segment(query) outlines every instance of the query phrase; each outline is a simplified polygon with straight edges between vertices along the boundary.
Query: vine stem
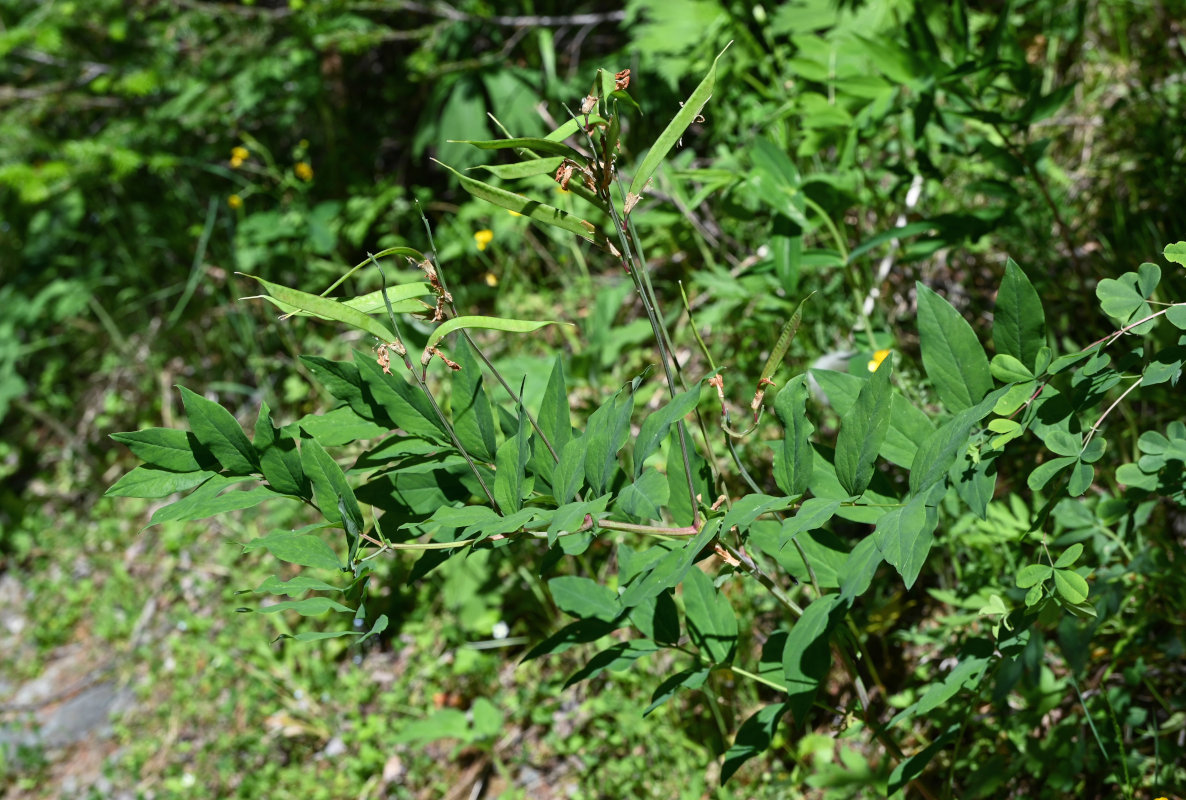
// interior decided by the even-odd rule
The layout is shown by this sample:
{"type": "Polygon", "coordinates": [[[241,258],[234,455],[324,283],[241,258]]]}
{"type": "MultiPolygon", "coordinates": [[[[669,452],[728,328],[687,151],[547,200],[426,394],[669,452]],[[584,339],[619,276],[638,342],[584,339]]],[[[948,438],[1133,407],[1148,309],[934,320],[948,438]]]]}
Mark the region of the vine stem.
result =
{"type": "Polygon", "coordinates": [[[1084,449],[1092,439],[1108,415],[1133,391],[1141,385],[1141,378],[1138,378],[1118,397],[1108,407],[1100,416],[1096,422],[1090,429],[1084,441],[1084,449]]]}

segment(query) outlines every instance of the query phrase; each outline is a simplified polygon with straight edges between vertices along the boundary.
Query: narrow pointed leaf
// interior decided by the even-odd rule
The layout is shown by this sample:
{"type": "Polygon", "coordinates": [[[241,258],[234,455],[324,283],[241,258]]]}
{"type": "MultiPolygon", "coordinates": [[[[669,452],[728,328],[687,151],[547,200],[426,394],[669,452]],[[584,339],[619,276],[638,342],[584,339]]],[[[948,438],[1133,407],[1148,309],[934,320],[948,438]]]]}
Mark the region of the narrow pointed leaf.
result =
{"type": "Polygon", "coordinates": [[[577,576],[562,576],[548,580],[548,586],[554,601],[559,608],[574,617],[597,619],[607,622],[612,622],[622,615],[624,610],[618,601],[617,595],[610,589],[590,579],[577,576]]]}
{"type": "Polygon", "coordinates": [[[854,496],[860,496],[868,486],[873,474],[876,457],[881,448],[888,429],[891,398],[890,374],[892,369],[892,359],[886,358],[862,388],[852,409],[841,421],[841,428],[837,441],[835,464],[837,477],[844,489],[854,496]]]}
{"type": "Polygon", "coordinates": [[[694,410],[698,402],[704,379],[688,390],[678,394],[659,410],[651,414],[642,422],[634,450],[634,474],[636,478],[641,474],[646,459],[658,449],[672,426],[694,410]]]}
{"type": "Polygon", "coordinates": [[[357,309],[336,300],[311,294],[275,284],[250,274],[240,273],[260,283],[268,294],[290,307],[304,311],[321,318],[340,322],[368,333],[387,343],[395,341],[398,337],[378,320],[357,309]]]}
{"type": "Polygon", "coordinates": [[[993,343],[998,354],[1005,354],[1015,358],[1031,370],[1035,368],[1038,351],[1045,343],[1046,336],[1044,312],[1040,298],[1026,275],[1010,257],[1006,264],[1006,268],[997,297],[993,323],[993,343]]]}
{"type": "Polygon", "coordinates": [[[938,519],[937,511],[933,507],[926,505],[924,496],[920,495],[913,498],[906,506],[890,511],[878,523],[873,534],[878,548],[888,563],[895,567],[903,579],[907,590],[913,586],[929,553],[938,519]]]}
{"type": "Polygon", "coordinates": [[[188,491],[200,485],[217,473],[209,471],[175,472],[156,468],[140,466],[135,468],[124,475],[106,491],[105,496],[116,497],[162,498],[178,492],[188,491]]]}
{"type": "Polygon", "coordinates": [[[940,398],[950,411],[957,412],[974,405],[993,387],[988,360],[972,328],[959,312],[944,299],[918,281],[917,286],[920,345],[924,367],[940,398]]]}
{"type": "Polygon", "coordinates": [[[684,579],[682,593],[689,634],[693,644],[714,663],[727,663],[731,661],[736,648],[738,632],[738,623],[731,604],[715,586],[713,580],[698,568],[692,568],[684,579]]]}
{"type": "Polygon", "coordinates": [[[112,439],[125,445],[146,465],[175,472],[190,472],[206,470],[217,466],[211,453],[204,448],[192,433],[183,430],[164,428],[149,428],[139,431],[111,434],[112,439]]]}
{"type": "Polygon", "coordinates": [[[425,346],[425,352],[438,344],[447,335],[458,330],[467,329],[482,329],[495,330],[513,333],[529,333],[549,325],[558,324],[569,324],[549,320],[539,321],[518,320],[484,316],[461,316],[447,320],[437,327],[430,335],[425,346]]]}
{"type": "Polygon", "coordinates": [[[788,705],[797,725],[803,727],[819,686],[826,677],[831,665],[830,635],[846,614],[847,604],[841,601],[838,595],[830,594],[817,598],[804,611],[803,615],[795,623],[787,637],[783,653],[783,675],[789,696],[788,705]]]}
{"type": "Polygon", "coordinates": [[[720,781],[723,786],[746,761],[758,756],[768,750],[773,742],[778,725],[784,715],[791,707],[791,703],[781,703],[766,706],[748,718],[738,731],[733,744],[726,753],[721,769],[720,781]]]}
{"type": "Polygon", "coordinates": [[[452,410],[454,430],[460,441],[471,456],[483,461],[490,462],[494,460],[496,446],[494,415],[488,398],[483,388],[483,378],[480,365],[467,343],[457,348],[456,357],[458,363],[462,368],[451,374],[452,410]]]}
{"type": "Polygon", "coordinates": [[[622,389],[608,400],[590,416],[584,438],[587,442],[586,448],[585,479],[595,494],[603,494],[618,466],[618,453],[629,436],[629,424],[634,402],[633,392],[628,389],[622,389]]]}
{"type": "Polygon", "coordinates": [[[265,549],[279,560],[302,566],[334,570],[341,570],[341,564],[337,554],[315,533],[303,533],[278,530],[245,544],[243,548],[244,553],[259,549],[265,549]]]}
{"type": "Polygon", "coordinates": [[[178,387],[181,393],[190,429],[201,444],[208,449],[228,472],[238,475],[250,475],[259,469],[258,456],[239,424],[231,414],[219,404],[202,397],[183,387],[178,387]]]}
{"type": "Polygon", "coordinates": [[[775,482],[782,491],[791,496],[800,496],[805,492],[812,475],[814,454],[810,439],[815,428],[806,416],[806,401],[808,393],[805,376],[799,375],[786,383],[775,398],[774,409],[784,428],[784,436],[780,446],[775,446],[774,471],[775,482]]]}
{"type": "Polygon", "coordinates": [[[551,139],[528,137],[493,140],[447,140],[451,143],[468,144],[482,150],[516,149],[525,148],[542,153],[571,158],[578,161],[582,160],[581,154],[571,147],[562,143],[551,139]]]}
{"type": "Polygon", "coordinates": [[[529,433],[522,407],[520,407],[517,431],[513,436],[508,437],[498,449],[496,463],[497,468],[493,493],[502,514],[506,515],[518,512],[522,507],[525,484],[526,470],[530,455],[528,441],[529,433]]]}

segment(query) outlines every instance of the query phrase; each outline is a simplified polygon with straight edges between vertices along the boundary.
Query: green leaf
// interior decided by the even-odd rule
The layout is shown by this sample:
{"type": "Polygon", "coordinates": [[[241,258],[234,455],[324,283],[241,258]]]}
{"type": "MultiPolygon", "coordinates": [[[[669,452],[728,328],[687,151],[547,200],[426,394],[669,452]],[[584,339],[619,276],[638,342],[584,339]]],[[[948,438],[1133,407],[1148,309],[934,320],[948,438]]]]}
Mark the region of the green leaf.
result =
{"type": "Polygon", "coordinates": [[[496,140],[446,140],[451,143],[468,144],[482,150],[515,149],[524,148],[557,156],[570,158],[576,161],[583,161],[580,153],[569,146],[557,141],[543,138],[522,137],[496,140]]]}
{"type": "Polygon", "coordinates": [[[317,507],[329,522],[340,525],[346,530],[348,549],[347,563],[352,563],[358,546],[358,538],[350,532],[352,528],[360,532],[364,525],[359,507],[352,488],[347,481],[341,468],[315,439],[303,439],[301,445],[302,466],[313,486],[317,507]]]}
{"type": "Polygon", "coordinates": [[[990,363],[990,371],[993,377],[1004,383],[1029,381],[1034,377],[1032,372],[1021,361],[1009,354],[996,354],[990,363]]]}
{"type": "Polygon", "coordinates": [[[267,550],[279,560],[303,566],[335,570],[340,570],[342,566],[336,554],[320,537],[315,534],[277,530],[245,544],[243,548],[244,553],[262,548],[267,550]]]}
{"type": "Polygon", "coordinates": [[[1070,465],[1078,462],[1077,457],[1058,457],[1044,463],[1033,470],[1028,477],[1027,484],[1031,490],[1039,491],[1045,487],[1057,474],[1070,465]]]}
{"type": "Polygon", "coordinates": [[[1037,564],[1032,564],[1026,566],[1019,570],[1016,576],[1017,587],[1025,589],[1041,584],[1050,577],[1053,571],[1051,567],[1047,565],[1037,564]]]}
{"type": "Polygon", "coordinates": [[[853,496],[860,496],[868,486],[874,472],[875,460],[885,438],[889,423],[892,359],[886,358],[862,388],[851,410],[841,421],[841,429],[837,439],[835,462],[837,478],[846,491],[853,496]]]}
{"type": "Polygon", "coordinates": [[[189,521],[206,518],[230,511],[253,507],[266,500],[278,496],[268,488],[260,486],[244,491],[236,490],[219,494],[229,486],[243,482],[242,478],[215,475],[185,497],[154,512],[149,522],[150,526],[172,521],[189,521]]]}
{"type": "Polygon", "coordinates": [[[1081,604],[1085,602],[1089,594],[1089,588],[1085,579],[1076,572],[1066,569],[1055,569],[1054,574],[1054,582],[1056,590],[1062,598],[1071,604],[1081,604]]]}
{"type": "Polygon", "coordinates": [[[590,679],[607,670],[618,672],[628,669],[639,659],[657,652],[660,648],[657,644],[643,640],[633,640],[617,644],[597,654],[583,667],[567,679],[563,688],[568,688],[581,681],[590,679]]]}
{"type": "Polygon", "coordinates": [[[486,316],[460,316],[448,319],[433,330],[428,338],[421,361],[422,364],[427,364],[430,358],[429,350],[437,345],[445,336],[458,330],[469,329],[479,329],[494,330],[512,333],[529,333],[549,325],[562,324],[571,325],[571,323],[563,323],[549,320],[539,321],[518,320],[486,316]]]}
{"type": "Polygon", "coordinates": [[[788,706],[797,724],[801,727],[805,725],[818,688],[826,677],[831,665],[831,655],[829,640],[832,632],[841,621],[846,613],[847,605],[835,594],[820,596],[808,605],[800,619],[794,624],[787,638],[783,653],[783,677],[788,690],[788,706]]]}
{"type": "Polygon", "coordinates": [[[311,485],[301,466],[299,451],[295,439],[287,437],[280,437],[277,430],[273,425],[269,409],[266,403],[262,402],[256,424],[253,444],[259,454],[261,471],[271,487],[278,492],[302,498],[307,500],[313,498],[311,485]]]}
{"type": "Polygon", "coordinates": [[[953,463],[948,477],[960,497],[978,518],[986,520],[987,506],[994,496],[998,472],[995,459],[986,458],[974,459],[965,451],[962,457],[958,457],[953,463]]]}
{"type": "MultiPolygon", "coordinates": [[[[1147,300],[1152,294],[1160,280],[1162,270],[1155,264],[1146,262],[1140,265],[1137,272],[1127,272],[1118,279],[1104,279],[1097,284],[1096,292],[1102,311],[1115,318],[1123,325],[1128,325],[1153,313],[1147,300]]],[[[1155,320],[1151,320],[1132,329],[1135,334],[1143,334],[1152,328],[1155,320]]]]}
{"type": "Polygon", "coordinates": [[[496,463],[497,467],[493,492],[495,500],[503,514],[518,512],[522,507],[523,498],[526,490],[526,469],[530,457],[529,440],[530,431],[521,402],[518,408],[517,430],[513,435],[508,437],[498,449],[496,463]]]}
{"type": "Polygon", "coordinates": [[[671,427],[693,411],[698,403],[704,378],[685,392],[678,394],[659,410],[652,413],[642,422],[634,449],[634,475],[636,479],[642,472],[646,459],[659,448],[671,427]]]}
{"type": "Polygon", "coordinates": [[[410,434],[442,442],[447,440],[442,424],[422,391],[405,379],[396,375],[385,374],[372,355],[354,350],[354,357],[362,387],[363,401],[372,408],[371,417],[379,421],[386,417],[395,426],[410,434]]]}
{"type": "Polygon", "coordinates": [[[727,46],[714,60],[707,74],[652,146],[637,169],[629,189],[629,194],[640,195],[646,190],[647,183],[673,147],[677,145],[687,129],[699,115],[712,94],[715,85],[717,64],[728,48],[727,46]]]}
{"type": "Polygon", "coordinates": [[[775,397],[774,410],[781,421],[785,431],[781,446],[775,448],[774,469],[775,482],[782,491],[792,496],[800,496],[805,492],[812,474],[814,451],[809,440],[815,428],[806,416],[806,401],[808,393],[805,375],[799,375],[787,382],[775,397]]]}
{"type": "Polygon", "coordinates": [[[1084,547],[1082,543],[1074,543],[1064,551],[1056,561],[1054,565],[1057,568],[1067,568],[1073,565],[1082,554],[1084,547]]]}
{"type": "Polygon", "coordinates": [[[553,478],[553,493],[557,504],[565,504],[572,500],[584,485],[585,477],[586,452],[588,442],[586,436],[580,436],[568,442],[561,453],[560,460],[554,471],[553,478]]]}
{"type": "Polygon", "coordinates": [[[378,320],[357,309],[336,300],[311,294],[275,284],[250,274],[238,273],[257,281],[271,296],[285,305],[324,319],[340,322],[370,334],[385,343],[396,342],[397,336],[378,320]]]}
{"type": "Polygon", "coordinates": [[[333,397],[347,404],[356,414],[370,421],[375,421],[375,411],[363,398],[362,382],[357,365],[351,362],[333,361],[319,357],[303,355],[299,358],[315,377],[333,397]]]}
{"type": "Polygon", "coordinates": [[[700,533],[664,554],[652,565],[645,569],[632,580],[621,595],[621,605],[626,608],[632,608],[645,600],[679,584],[691,568],[700,552],[720,531],[719,519],[707,521],[700,533]]]}
{"type": "Polygon", "coordinates": [[[873,535],[877,546],[888,563],[895,567],[901,576],[907,589],[912,587],[918,576],[929,552],[938,520],[937,510],[925,504],[925,495],[917,495],[903,507],[890,511],[878,522],[873,535]]]}
{"type": "MultiPolygon", "coordinates": [[[[927,416],[898,393],[891,393],[889,426],[879,455],[897,465],[909,468],[921,442],[933,433],[935,427],[927,416]]],[[[850,413],[858,395],[867,381],[855,375],[828,370],[812,369],[811,373],[823,390],[832,406],[841,417],[850,413]]]]}
{"type": "Polygon", "coordinates": [[[249,475],[259,470],[258,455],[235,418],[220,405],[179,386],[190,428],[199,442],[212,453],[225,470],[235,475],[249,475]]]}
{"type": "Polygon", "coordinates": [[[661,518],[663,506],[669,501],[669,489],[666,475],[652,468],[648,468],[631,484],[623,488],[618,497],[616,508],[636,518],[644,520],[657,520],[661,518]]]}
{"type": "Polygon", "coordinates": [[[1180,241],[1166,246],[1163,251],[1163,256],[1169,261],[1186,267],[1186,242],[1180,241]]]}
{"type": "Polygon", "coordinates": [[[746,761],[760,755],[771,747],[780,720],[791,707],[791,702],[765,706],[746,720],[738,731],[733,744],[726,753],[721,769],[721,784],[724,785],[746,761]]]}
{"type": "Polygon", "coordinates": [[[312,597],[295,601],[283,601],[255,609],[258,613],[272,614],[292,610],[303,616],[316,616],[331,611],[353,613],[354,609],[325,597],[312,597]]]}
{"type": "Polygon", "coordinates": [[[593,500],[568,503],[557,508],[551,519],[547,532],[549,546],[553,545],[559,535],[576,531],[580,529],[584,523],[585,516],[590,515],[595,522],[605,510],[611,495],[607,494],[593,500]]]}
{"type": "Polygon", "coordinates": [[[749,494],[739,499],[729,510],[724,517],[721,524],[723,531],[730,531],[735,525],[740,533],[744,533],[757,518],[768,513],[785,510],[791,506],[795,500],[791,497],[774,497],[762,494],[749,494]]]}
{"type": "Polygon", "coordinates": [[[528,160],[509,164],[489,165],[481,165],[477,167],[505,180],[512,180],[546,174],[553,175],[563,162],[564,158],[557,156],[528,160]]]}
{"type": "Polygon", "coordinates": [[[1170,382],[1172,386],[1176,386],[1183,372],[1183,365],[1186,361],[1186,346],[1180,345],[1174,345],[1162,349],[1153,356],[1143,372],[1140,385],[1147,386],[1170,382]]]}
{"type": "MultiPolygon", "coordinates": [[[[557,460],[572,437],[572,427],[562,358],[558,355],[555,360],[543,396],[537,420],[541,432],[554,449],[557,460]]],[[[555,462],[545,448],[538,448],[535,463],[536,470],[547,482],[552,483],[555,462]]]]}
{"type": "Polygon", "coordinates": [[[998,355],[1005,354],[1014,358],[1030,370],[1035,370],[1038,351],[1045,343],[1046,336],[1044,312],[1040,298],[1028,278],[1011,258],[1006,262],[1006,268],[997,297],[993,323],[993,342],[998,355]]]}
{"type": "Polygon", "coordinates": [[[474,197],[530,218],[538,222],[560,228],[575,234],[609,249],[609,242],[605,235],[592,223],[551,206],[530,199],[525,196],[492,186],[464,175],[434,159],[437,163],[454,174],[465,189],[474,197]]]}
{"type": "Polygon", "coordinates": [[[452,414],[454,430],[459,440],[472,457],[482,461],[493,462],[496,453],[495,421],[489,400],[483,388],[483,378],[480,365],[467,344],[457,349],[455,358],[462,369],[452,372],[451,381],[452,414]]]}
{"type": "Polygon", "coordinates": [[[574,617],[598,619],[611,623],[625,612],[613,590],[587,578],[575,576],[562,576],[548,580],[548,586],[554,601],[559,608],[574,617]]]}
{"type": "Polygon", "coordinates": [[[650,704],[643,712],[644,717],[665,703],[681,689],[695,690],[703,686],[711,672],[711,668],[691,668],[674,674],[665,679],[655,690],[652,695],[650,704]]]}
{"type": "Polygon", "coordinates": [[[624,388],[616,393],[592,414],[588,421],[585,434],[581,439],[586,440],[585,479],[595,494],[603,494],[612,476],[618,469],[618,452],[625,443],[629,435],[629,422],[634,403],[633,392],[624,388]]]}
{"type": "Polygon", "coordinates": [[[871,585],[877,570],[884,559],[874,536],[867,536],[852,549],[839,572],[840,599],[848,604],[865,593],[871,585]]]}
{"type": "Polygon", "coordinates": [[[208,470],[216,465],[212,454],[204,448],[193,434],[183,430],[164,428],[150,428],[138,431],[112,434],[111,439],[126,445],[145,465],[175,472],[194,472],[208,470]]]}
{"type": "Polygon", "coordinates": [[[1068,495],[1072,497],[1078,497],[1084,494],[1090,487],[1094,479],[1094,469],[1090,464],[1084,463],[1081,459],[1077,459],[1068,482],[1067,489],[1068,495]]]}
{"type": "Polygon", "coordinates": [[[692,643],[713,663],[722,664],[732,660],[737,645],[738,627],[737,618],[729,601],[716,588],[712,579],[697,567],[689,570],[682,584],[685,615],[692,643]]]}
{"type": "Polygon", "coordinates": [[[281,581],[278,577],[273,575],[268,578],[252,591],[256,594],[266,594],[296,596],[311,591],[325,591],[342,592],[344,589],[315,578],[299,575],[286,581],[281,581]]]}
{"type": "MultiPolygon", "coordinates": [[[[386,291],[393,313],[402,314],[431,310],[432,306],[415,298],[432,294],[431,286],[424,281],[388,287],[386,291]]],[[[367,314],[386,313],[386,304],[384,300],[384,290],[380,289],[369,293],[339,302],[344,306],[367,314]]],[[[282,319],[292,316],[312,316],[325,320],[331,319],[310,312],[271,296],[262,296],[286,314],[282,319]]],[[[416,253],[422,260],[422,254],[416,253]]]]}
{"type": "Polygon", "coordinates": [[[200,485],[217,473],[207,471],[175,472],[149,467],[136,467],[122,477],[106,491],[104,496],[117,497],[162,498],[178,492],[186,491],[200,485]]]}
{"type": "Polygon", "coordinates": [[[999,400],[1009,391],[1008,387],[1001,387],[985,397],[976,405],[960,412],[932,434],[920,445],[911,465],[909,484],[911,494],[920,495],[925,493],[948,474],[951,465],[959,453],[967,449],[970,428],[989,413],[999,400]]]}
{"type": "Polygon", "coordinates": [[[918,322],[923,365],[941,400],[950,411],[957,412],[973,406],[993,387],[987,358],[972,328],[954,307],[919,281],[916,283],[918,299],[918,322]]]}

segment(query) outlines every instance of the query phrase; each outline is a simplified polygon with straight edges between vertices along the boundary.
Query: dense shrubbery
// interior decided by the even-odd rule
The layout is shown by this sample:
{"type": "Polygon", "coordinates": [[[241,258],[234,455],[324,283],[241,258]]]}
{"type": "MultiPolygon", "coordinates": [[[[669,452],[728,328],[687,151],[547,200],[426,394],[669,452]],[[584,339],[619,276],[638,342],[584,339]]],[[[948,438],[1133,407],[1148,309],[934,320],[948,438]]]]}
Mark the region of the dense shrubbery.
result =
{"type": "MultiPolygon", "coordinates": [[[[310,2],[270,6],[96,4],[73,16],[15,2],[3,10],[13,113],[4,119],[0,253],[14,267],[0,368],[0,413],[8,411],[10,470],[26,482],[48,468],[39,443],[81,398],[84,424],[52,435],[67,451],[56,480],[89,475],[120,460],[90,433],[142,427],[117,437],[143,461],[108,493],[156,500],[153,526],[265,505],[273,531],[246,544],[292,566],[251,587],[283,636],[345,644],[338,657],[488,639],[549,677],[630,686],[663,736],[709,743],[677,764],[775,797],[795,786],[831,798],[902,790],[924,796],[1133,796],[1182,790],[1180,723],[1182,430],[1175,389],[1183,365],[1182,244],[1165,248],[1168,267],[1145,262],[1182,234],[1178,184],[1134,184],[1110,205],[1088,188],[1125,182],[1095,171],[1139,160],[1175,175],[1175,130],[1136,153],[1111,104],[1181,108],[1172,68],[1116,88],[1130,46],[1153,42],[1159,20],[1131,20],[1119,4],[1087,4],[1075,19],[1039,2],[1001,14],[886,0],[843,10],[815,1],[767,8],[702,2],[636,3],[563,23],[541,8],[491,21],[484,9],[310,2]],[[345,349],[334,325],[264,321],[274,307],[353,328],[345,349]],[[580,45],[604,66],[589,91],[580,45]],[[261,289],[272,304],[227,301],[261,289]],[[414,12],[424,27],[395,26],[414,12]]],[[[368,732],[352,766],[361,782],[385,763],[365,748],[432,748],[457,740],[499,764],[504,737],[538,724],[529,707],[564,697],[483,691],[460,664],[435,701],[387,714],[390,737],[368,732]]],[[[20,521],[29,506],[14,492],[0,521],[10,562],[45,557],[20,521]]],[[[615,795],[657,787],[625,768],[611,771],[615,795]]]]}

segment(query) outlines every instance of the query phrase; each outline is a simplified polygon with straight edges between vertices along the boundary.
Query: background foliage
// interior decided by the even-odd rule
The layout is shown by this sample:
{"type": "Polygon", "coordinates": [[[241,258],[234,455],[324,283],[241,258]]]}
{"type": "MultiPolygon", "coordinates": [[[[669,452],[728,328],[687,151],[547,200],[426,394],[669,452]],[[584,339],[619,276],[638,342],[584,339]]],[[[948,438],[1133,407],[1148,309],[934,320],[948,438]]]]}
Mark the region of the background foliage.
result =
{"type": "MultiPolygon", "coordinates": [[[[787,363],[865,374],[874,352],[891,348],[895,384],[924,410],[951,400],[923,377],[917,279],[960,310],[984,342],[1007,256],[1019,263],[1041,296],[1050,343],[1060,355],[1089,345],[1144,308],[1112,281],[1152,260],[1185,230],[1182,161],[1183,53],[1178,3],[1143,8],[1109,0],[981,6],[897,1],[753,3],[502,4],[114,2],[0,2],[0,548],[15,652],[2,686],[15,688],[60,659],[67,645],[112,650],[119,681],[137,694],[99,770],[107,786],[172,797],[209,785],[221,796],[432,796],[476,784],[510,795],[699,796],[713,788],[741,722],[777,697],[764,685],[720,676],[640,719],[654,686],[681,667],[663,658],[558,691],[594,652],[577,649],[517,667],[523,653],[563,625],[565,607],[513,550],[480,551],[410,583],[412,560],[376,560],[368,622],[385,612],[394,624],[364,644],[272,642],[278,634],[319,630],[280,613],[230,615],[276,569],[269,556],[234,545],[314,520],[263,506],[198,528],[173,522],[137,534],[156,508],[97,498],[133,461],[107,434],[183,423],[182,385],[222,403],[249,425],[262,401],[282,425],[332,407],[301,355],[349,360],[351,345],[333,325],[281,324],[236,270],[316,293],[372,251],[429,245],[414,204],[425,208],[459,308],[517,318],[573,321],[530,338],[486,338],[512,383],[528,374],[528,406],[538,408],[553,355],[564,352],[570,402],[585,415],[655,361],[650,330],[617,263],[563,235],[475,201],[430,155],[458,169],[496,161],[454,140],[544,135],[581,100],[596,68],[631,69],[639,113],[630,114],[622,159],[635,164],[728,41],[712,102],[673,154],[635,220],[682,359],[695,377],[710,372],[678,300],[682,280],[698,332],[721,361],[738,419],[778,331],[810,291],[787,363]]],[[[933,686],[947,702],[898,724],[909,754],[942,747],[950,725],[977,707],[949,671],[994,590],[1018,608],[1027,593],[1011,581],[1046,545],[1083,546],[1098,618],[1083,624],[1068,614],[1037,629],[982,703],[1011,713],[983,715],[915,784],[922,796],[1181,794],[1182,517],[1174,502],[1136,503],[1131,488],[1173,496],[1175,388],[1165,381],[1116,411],[1087,499],[1055,506],[1042,544],[1023,538],[1047,497],[1004,466],[982,517],[951,508],[917,585],[880,581],[852,621],[885,686],[883,724],[933,686]]],[[[846,797],[885,790],[894,763],[865,736],[842,736],[852,699],[841,684],[822,686],[827,712],[777,732],[721,793],[846,797]]],[[[57,751],[4,742],[1,774],[11,795],[52,794],[64,778],[57,751]]],[[[774,633],[778,613],[762,593],[736,586],[729,597],[756,632],[774,633]]],[[[826,385],[809,400],[822,437],[845,415],[826,385]]],[[[1183,299],[1181,268],[1166,264],[1153,302],[1183,299]]],[[[775,492],[769,454],[743,447],[744,464],[775,492]]],[[[869,531],[858,522],[833,524],[827,535],[845,551],[869,531]]],[[[1178,344],[1164,323],[1142,343],[1149,356],[1178,344]]],[[[6,706],[5,727],[35,725],[37,716],[6,706]]],[[[581,569],[596,575],[606,554],[592,553],[581,569]]],[[[758,635],[738,645],[762,657],[758,635]]],[[[368,270],[353,289],[379,287],[368,270]]]]}

